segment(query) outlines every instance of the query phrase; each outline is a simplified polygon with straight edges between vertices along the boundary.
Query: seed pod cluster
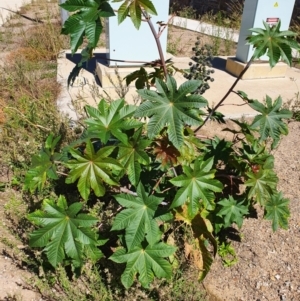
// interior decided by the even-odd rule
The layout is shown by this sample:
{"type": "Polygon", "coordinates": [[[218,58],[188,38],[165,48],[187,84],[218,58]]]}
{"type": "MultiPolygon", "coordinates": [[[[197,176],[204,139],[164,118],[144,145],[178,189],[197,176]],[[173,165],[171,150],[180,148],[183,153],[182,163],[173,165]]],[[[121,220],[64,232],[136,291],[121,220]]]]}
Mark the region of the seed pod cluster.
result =
{"type": "Polygon", "coordinates": [[[192,49],[194,54],[191,58],[194,62],[189,62],[189,71],[185,73],[184,77],[189,80],[195,79],[197,80],[201,80],[201,84],[197,90],[193,93],[202,94],[210,88],[209,81],[213,83],[214,78],[210,75],[214,73],[214,69],[212,69],[212,63],[213,58],[212,53],[212,46],[206,44],[203,46],[200,45],[200,38],[198,37],[194,47],[192,49]]]}

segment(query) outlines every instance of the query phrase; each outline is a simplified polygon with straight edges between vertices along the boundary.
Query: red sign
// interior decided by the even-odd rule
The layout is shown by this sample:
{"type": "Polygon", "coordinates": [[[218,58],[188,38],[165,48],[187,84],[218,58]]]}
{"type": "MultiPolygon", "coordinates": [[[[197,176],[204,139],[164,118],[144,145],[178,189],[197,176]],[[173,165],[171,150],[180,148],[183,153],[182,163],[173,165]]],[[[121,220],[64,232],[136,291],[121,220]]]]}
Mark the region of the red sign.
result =
{"type": "Polygon", "coordinates": [[[270,25],[275,25],[279,22],[279,18],[267,18],[266,20],[266,24],[267,23],[270,25]]]}

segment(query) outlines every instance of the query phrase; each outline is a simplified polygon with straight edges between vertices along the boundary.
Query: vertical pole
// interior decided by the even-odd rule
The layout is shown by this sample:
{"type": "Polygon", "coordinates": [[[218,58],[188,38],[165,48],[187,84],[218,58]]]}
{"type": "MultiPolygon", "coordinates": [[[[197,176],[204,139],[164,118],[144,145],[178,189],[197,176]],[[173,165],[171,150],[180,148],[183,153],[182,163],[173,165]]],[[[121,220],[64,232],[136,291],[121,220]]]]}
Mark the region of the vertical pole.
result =
{"type": "MultiPolygon", "coordinates": [[[[61,20],[62,26],[67,19],[68,19],[69,15],[67,11],[61,8],[60,11],[61,9],[61,20]]],[[[62,4],[66,2],[66,0],[59,0],[60,4],[62,4]]]]}

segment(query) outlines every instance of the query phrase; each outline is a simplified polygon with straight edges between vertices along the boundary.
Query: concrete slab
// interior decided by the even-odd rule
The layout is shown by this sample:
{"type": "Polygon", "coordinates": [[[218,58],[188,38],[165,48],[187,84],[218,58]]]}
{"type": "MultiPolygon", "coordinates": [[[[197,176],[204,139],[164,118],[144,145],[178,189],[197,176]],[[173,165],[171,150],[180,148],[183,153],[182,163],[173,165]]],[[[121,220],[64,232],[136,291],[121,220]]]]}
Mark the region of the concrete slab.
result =
{"type": "Polygon", "coordinates": [[[9,9],[14,11],[18,11],[18,9],[22,6],[27,5],[25,4],[31,3],[31,0],[1,0],[0,3],[0,26],[9,18],[12,13],[5,9],[9,9]]]}
{"type": "MultiPolygon", "coordinates": [[[[255,79],[278,78],[284,78],[286,74],[287,68],[287,64],[282,62],[277,63],[275,67],[271,68],[268,62],[255,61],[248,69],[243,75],[241,79],[255,79]]],[[[226,71],[237,77],[242,73],[247,64],[239,61],[234,57],[228,57],[226,63],[226,71]]]]}
{"type": "MultiPolygon", "coordinates": [[[[97,63],[99,61],[105,64],[105,57],[103,50],[95,51],[95,58],[90,62],[88,66],[83,68],[79,75],[79,78],[73,86],[67,89],[67,79],[70,73],[80,58],[80,54],[71,55],[70,51],[63,51],[58,61],[58,81],[61,82],[63,87],[61,96],[58,101],[60,109],[68,113],[71,119],[77,119],[81,117],[82,109],[85,104],[96,105],[101,98],[110,99],[119,99],[120,97],[114,87],[103,88],[95,72],[97,63]]],[[[288,67],[284,78],[242,80],[236,86],[235,91],[240,90],[248,94],[249,98],[256,99],[262,102],[267,95],[274,99],[281,95],[283,101],[288,101],[294,99],[299,90],[298,86],[300,81],[300,70],[295,68],[288,67]]],[[[210,106],[216,105],[225,94],[237,78],[226,71],[226,65],[227,57],[216,57],[213,61],[213,67],[215,71],[213,75],[214,81],[210,83],[210,89],[206,91],[203,96],[208,100],[210,106]]],[[[241,98],[233,93],[227,99],[224,104],[219,110],[227,117],[236,118],[253,116],[257,113],[245,104],[241,98]]],[[[129,103],[137,102],[137,95],[135,87],[130,87],[124,99],[129,103]]],[[[179,68],[188,68],[189,58],[179,58],[173,57],[174,65],[179,68]]],[[[177,80],[178,86],[186,80],[178,71],[174,76],[177,80]]],[[[132,71],[137,70],[134,67],[132,71]]]]}

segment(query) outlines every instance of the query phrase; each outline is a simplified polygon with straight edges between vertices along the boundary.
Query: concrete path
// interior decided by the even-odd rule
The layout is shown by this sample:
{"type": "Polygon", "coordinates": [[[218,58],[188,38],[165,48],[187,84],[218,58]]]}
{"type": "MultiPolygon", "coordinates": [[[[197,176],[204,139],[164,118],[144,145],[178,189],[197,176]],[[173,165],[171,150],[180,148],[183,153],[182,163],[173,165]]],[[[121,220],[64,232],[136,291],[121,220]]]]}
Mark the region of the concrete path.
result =
{"type": "MultiPolygon", "coordinates": [[[[86,104],[96,105],[102,97],[108,99],[107,94],[114,99],[120,98],[117,94],[113,85],[104,89],[99,84],[96,72],[97,62],[105,63],[105,49],[99,49],[95,54],[96,58],[90,61],[88,70],[83,68],[75,84],[67,90],[67,79],[70,73],[79,59],[79,54],[72,57],[69,51],[63,51],[58,61],[58,81],[62,84],[63,88],[62,93],[58,101],[58,104],[61,110],[69,114],[71,120],[79,117],[72,108],[77,108],[86,104]]],[[[263,101],[268,94],[274,101],[280,95],[284,102],[298,98],[300,83],[300,70],[295,68],[288,68],[284,78],[255,79],[249,80],[241,80],[236,87],[235,91],[241,90],[248,94],[249,98],[263,101]]],[[[213,62],[215,73],[213,74],[214,82],[210,83],[211,88],[205,92],[204,96],[208,101],[211,106],[216,105],[228,90],[237,78],[225,71],[226,57],[216,57],[213,62]]],[[[240,97],[233,93],[231,93],[220,110],[226,117],[236,118],[253,116],[258,113],[254,111],[248,106],[244,104],[240,97]]],[[[188,64],[191,60],[188,58],[177,58],[173,57],[174,65],[179,68],[184,69],[188,68],[188,64]]],[[[137,95],[135,87],[131,87],[125,98],[127,102],[133,102],[135,96],[137,95]]],[[[186,80],[179,72],[175,76],[178,86],[186,80]]],[[[122,73],[122,67],[118,70],[122,73]]],[[[132,68],[132,72],[137,69],[132,68]]]]}
{"type": "Polygon", "coordinates": [[[31,0],[0,0],[0,27],[7,19],[12,13],[6,10],[7,9],[8,9],[15,11],[18,11],[19,8],[31,2],[31,0]],[[7,8],[5,9],[4,9],[2,8],[7,8]]]}

